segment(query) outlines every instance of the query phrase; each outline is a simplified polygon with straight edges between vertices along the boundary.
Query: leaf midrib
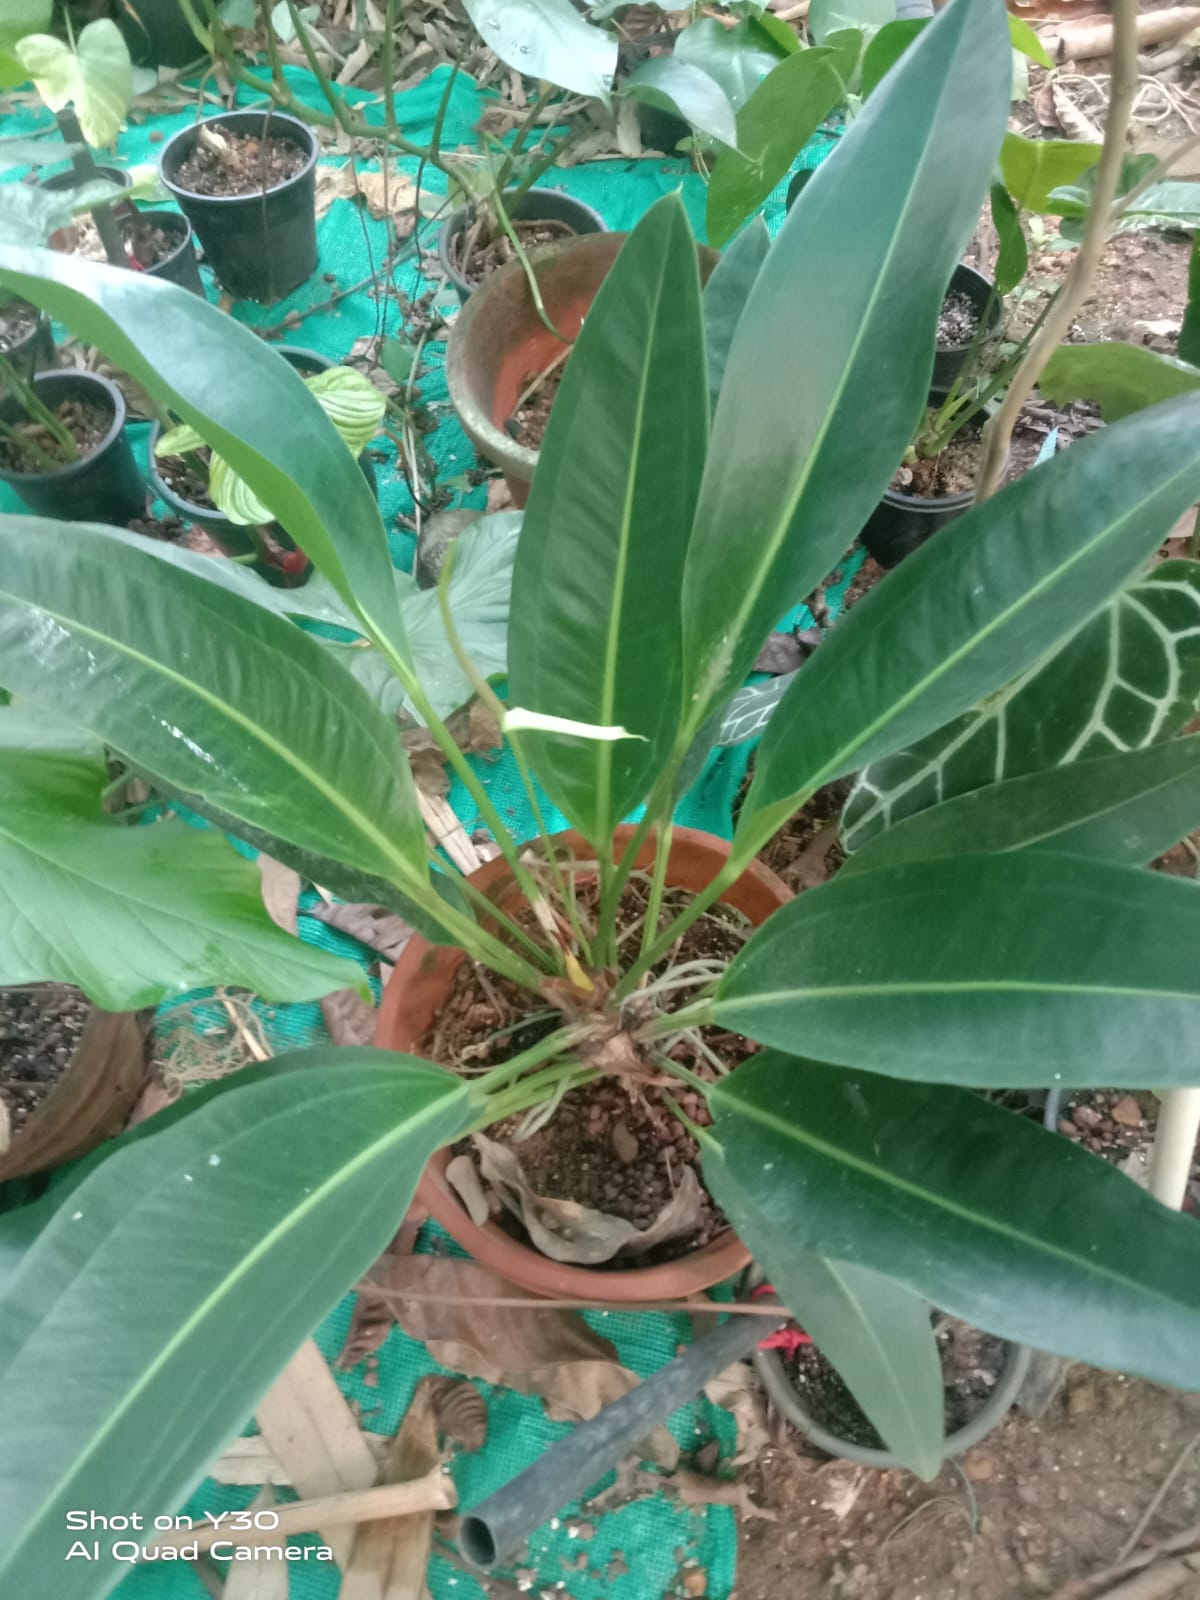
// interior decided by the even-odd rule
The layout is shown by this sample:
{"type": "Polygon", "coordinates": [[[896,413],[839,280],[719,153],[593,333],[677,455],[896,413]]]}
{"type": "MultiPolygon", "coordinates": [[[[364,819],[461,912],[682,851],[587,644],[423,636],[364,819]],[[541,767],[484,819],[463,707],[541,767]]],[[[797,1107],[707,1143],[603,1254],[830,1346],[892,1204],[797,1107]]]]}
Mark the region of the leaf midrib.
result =
{"type": "MultiPolygon", "coordinates": [[[[390,1144],[402,1140],[448,1109],[454,1096],[469,1100],[470,1090],[459,1084],[399,1126],[394,1126],[340,1167],[263,1236],[216,1285],[143,1370],[122,1401],[106,1419],[43,1500],[43,1508],[35,1512],[23,1537],[13,1545],[3,1565],[11,1566],[34,1537],[35,1532],[58,1499],[118,1425],[176,1350],[188,1341],[213,1308],[289,1230],[296,1226],[332,1191],[346,1183],[385,1152],[390,1144]]],[[[39,1329],[79,1277],[76,1272],[39,1318],[39,1329]]],[[[304,1109],[316,1113],[323,1100],[335,1100],[346,1093],[344,1085],[308,1102],[304,1109]]],[[[172,1168],[149,1193],[141,1192],[139,1208],[156,1196],[176,1174],[172,1168]]],[[[28,1337],[13,1351],[10,1365],[24,1352],[38,1328],[30,1328],[28,1337]]],[[[88,1257],[89,1267],[111,1235],[104,1236],[88,1257]]]]}
{"type": "Polygon", "coordinates": [[[1200,1003],[1200,993],[1143,987],[1092,984],[1088,985],[1017,980],[980,979],[948,982],[909,982],[849,984],[718,996],[717,1007],[727,1003],[751,1003],[755,1005],[804,1004],[814,1000],[905,996],[926,994],[1029,993],[1068,994],[1092,997],[1148,998],[1200,1003]]]}

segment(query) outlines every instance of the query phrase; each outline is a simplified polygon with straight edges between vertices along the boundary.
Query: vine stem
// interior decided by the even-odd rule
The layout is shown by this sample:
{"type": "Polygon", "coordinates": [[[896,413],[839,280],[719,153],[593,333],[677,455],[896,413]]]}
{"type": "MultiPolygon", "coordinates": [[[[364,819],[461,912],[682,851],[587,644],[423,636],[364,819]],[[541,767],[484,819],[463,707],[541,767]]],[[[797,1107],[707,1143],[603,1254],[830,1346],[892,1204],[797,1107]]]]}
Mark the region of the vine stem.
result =
{"type": "Polygon", "coordinates": [[[984,453],[976,488],[976,503],[988,499],[998,489],[1016,420],[1056,348],[1064,338],[1090,290],[1107,241],[1119,185],[1128,128],[1139,81],[1137,58],[1137,0],[1113,0],[1114,45],[1109,112],[1093,196],[1078,254],[1061,293],[1010,386],[1001,407],[984,431],[984,453]]]}

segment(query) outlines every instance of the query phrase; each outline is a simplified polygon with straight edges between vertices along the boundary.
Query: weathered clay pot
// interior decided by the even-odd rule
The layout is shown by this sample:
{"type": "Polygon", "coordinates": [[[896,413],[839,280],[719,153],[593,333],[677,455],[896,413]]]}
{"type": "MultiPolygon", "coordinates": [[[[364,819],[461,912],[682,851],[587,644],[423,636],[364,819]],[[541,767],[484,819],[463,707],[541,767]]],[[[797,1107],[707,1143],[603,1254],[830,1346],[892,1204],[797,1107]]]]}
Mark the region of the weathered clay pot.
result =
{"type": "Polygon", "coordinates": [[[0,1159],[0,1182],[43,1171],[83,1155],[123,1128],[144,1081],[144,1031],[137,1012],[113,1013],[93,1008],[88,1015],[76,1052],[67,1069],[48,1096],[29,1117],[0,1159]]]}
{"type": "MultiPolygon", "coordinates": [[[[750,1254],[731,1229],[678,1261],[653,1266],[606,1270],[556,1262],[513,1238],[495,1223],[474,1224],[445,1175],[450,1153],[442,1150],[426,1165],[417,1196],[442,1226],[481,1264],[528,1291],[549,1297],[591,1299],[628,1303],[689,1297],[733,1276],[749,1265],[750,1254]]],[[[413,935],[396,964],[383,998],[376,1042],[380,1047],[417,1054],[466,954],[460,949],[432,945],[413,935]]],[[[710,883],[728,857],[729,843],[697,830],[677,827],[672,833],[667,885],[699,892],[710,883]]],[[[759,925],[792,896],[785,884],[757,861],[721,899],[759,925]]],[[[514,894],[513,881],[504,858],[495,858],[470,877],[473,885],[498,904],[514,894]]],[[[557,839],[586,856],[595,854],[578,834],[564,833],[557,839]]],[[[655,841],[650,837],[637,856],[636,866],[647,868],[655,857],[655,841]]],[[[616,830],[617,852],[623,850],[634,830],[627,825],[616,830]]]]}
{"type": "MultiPolygon", "coordinates": [[[[504,427],[531,373],[545,369],[561,352],[563,343],[552,334],[538,314],[521,261],[513,260],[488,277],[472,294],[453,324],[447,346],[445,366],[450,397],[464,429],[479,453],[502,470],[516,506],[525,506],[539,453],[515,441],[504,427]]],[[[598,233],[573,238],[527,252],[549,319],[568,341],[575,338],[602,282],[628,235],[624,233],[598,233]]],[[[697,245],[701,281],[706,281],[720,259],[717,251],[697,245]]]]}

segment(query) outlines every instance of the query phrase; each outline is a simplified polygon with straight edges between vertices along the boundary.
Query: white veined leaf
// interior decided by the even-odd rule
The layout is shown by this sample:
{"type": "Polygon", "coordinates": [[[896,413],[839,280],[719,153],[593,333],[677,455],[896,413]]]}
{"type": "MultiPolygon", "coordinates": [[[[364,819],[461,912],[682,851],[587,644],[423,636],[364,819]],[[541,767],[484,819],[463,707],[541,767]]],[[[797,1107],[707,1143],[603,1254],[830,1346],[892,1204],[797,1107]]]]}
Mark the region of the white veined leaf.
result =
{"type": "Polygon", "coordinates": [[[32,79],[48,109],[55,112],[72,103],[85,140],[94,147],[114,144],[133,95],[133,68],[128,49],[114,21],[104,18],[88,23],[79,33],[75,48],[47,34],[31,34],[18,41],[13,52],[32,79]]]}
{"type": "Polygon", "coordinates": [[[166,457],[195,450],[203,447],[205,442],[199,433],[188,424],[179,424],[161,434],[155,446],[155,457],[166,457]]]}
{"type": "Polygon", "coordinates": [[[646,736],[634,733],[618,725],[601,725],[518,707],[510,707],[505,712],[500,725],[504,731],[539,731],[566,734],[598,742],[614,742],[625,739],[636,739],[646,742],[646,736]]]}
{"type": "Polygon", "coordinates": [[[273,519],[272,512],[254,493],[244,479],[233,471],[223,457],[213,452],[209,468],[209,495],[215,506],[233,523],[245,526],[254,526],[270,523],[273,519]]]}
{"type": "Polygon", "coordinates": [[[315,396],[356,458],[378,431],[386,410],[386,399],[364,374],[354,369],[338,366],[306,378],[306,385],[315,396]]]}

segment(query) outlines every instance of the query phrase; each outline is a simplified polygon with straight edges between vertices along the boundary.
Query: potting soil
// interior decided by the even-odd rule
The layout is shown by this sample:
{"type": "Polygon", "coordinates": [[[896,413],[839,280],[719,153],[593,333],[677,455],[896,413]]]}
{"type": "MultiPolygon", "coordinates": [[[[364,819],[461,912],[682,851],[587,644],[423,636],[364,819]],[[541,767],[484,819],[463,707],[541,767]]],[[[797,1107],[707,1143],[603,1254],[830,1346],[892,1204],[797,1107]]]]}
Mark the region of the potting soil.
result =
{"type": "MultiPolygon", "coordinates": [[[[590,1519],[595,1535],[583,1544],[571,1534],[571,1506],[533,1537],[522,1586],[535,1595],[581,1600],[647,1600],[682,1592],[680,1570],[684,1559],[706,1570],[708,1600],[726,1600],[734,1581],[734,1514],[724,1507],[686,1509],[661,1494],[590,1519]],[[575,1570],[580,1550],[586,1548],[587,1570],[575,1570]]],[[[328,308],[307,312],[386,261],[386,227],[362,204],[339,196],[318,219],[319,271],[286,300],[269,307],[238,301],[230,314],[257,328],[283,328],[286,341],[343,359],[357,341],[384,332],[404,337],[394,298],[375,299],[370,282],[328,308]]],[[[681,160],[615,159],[555,171],[542,182],[561,187],[598,210],[612,230],[630,228],[660,194],[681,191],[698,239],[703,239],[704,184],[681,160]]],[[[486,1448],[458,1458],[452,1468],[462,1507],[468,1508],[517,1474],[570,1427],[546,1421],[541,1401],[481,1383],[490,1413],[486,1448]]],[[[420,1345],[394,1328],[378,1353],[378,1384],[368,1386],[366,1363],[336,1378],[368,1431],[395,1432],[421,1375],[441,1370],[420,1345]]],[[[475,457],[450,408],[442,368],[444,344],[430,343],[419,385],[422,400],[438,427],[423,440],[443,484],[455,489],[457,505],[484,507],[485,491],[466,482],[475,457]]],[[[587,1314],[595,1327],[616,1344],[621,1360],[641,1376],[657,1370],[690,1335],[686,1319],[655,1314],[587,1314]]],[[[716,753],[677,810],[678,822],[730,837],[732,810],[752,745],[716,753]]],[[[196,117],[194,102],[172,110],[135,112],[119,141],[117,160],[128,168],[154,162],[162,142],[196,117]]],[[[416,539],[395,520],[413,511],[408,491],[389,446],[377,470],[380,503],[395,566],[412,570],[416,539]]],[[[155,1564],[133,1571],[116,1590],[121,1600],[204,1600],[207,1591],[187,1566],[155,1564]]],[[[279,1053],[328,1039],[317,1003],[270,1008],[255,1006],[272,1049],[279,1053]]],[[[534,832],[531,814],[510,756],[474,762],[501,815],[520,838],[534,832]]],[[[686,1452],[716,1438],[727,1461],[734,1451],[735,1427],[729,1415],[701,1398],[676,1414],[669,1426],[686,1452]]],[[[442,67],[395,100],[399,124],[411,139],[428,142],[450,70],[442,67]]],[[[442,146],[473,145],[473,130],[489,98],[461,76],[449,96],[442,146]]],[[[289,1566],[289,1600],[336,1600],[337,1571],[310,1561],[289,1566]]],[[[366,966],[371,957],[357,942],[305,914],[318,902],[310,890],[301,901],[300,936],[315,946],[356,957],[366,966]]],[[[434,1600],[475,1600],[484,1593],[474,1579],[435,1556],[428,1577],[434,1600]]],[[[182,1509],[192,1514],[246,1507],[257,1491],[218,1485],[208,1480],[182,1509]]],[[[348,1329],[354,1297],[348,1294],[316,1332],[317,1343],[332,1362],[348,1329]]],[[[413,301],[430,287],[414,249],[395,269],[392,280],[413,301]]],[[[5,135],[26,136],[47,129],[50,116],[31,102],[5,119],[5,135]]],[[[286,68],[293,91],[305,104],[324,106],[320,90],[310,73],[286,68]]],[[[833,130],[816,137],[796,165],[813,168],[835,145],[833,130]]],[[[763,213],[773,234],[783,220],[787,178],[767,200],[763,213]]],[[[350,89],[345,97],[380,127],[384,110],[373,96],[350,89]]],[[[320,164],[318,190],[336,182],[347,156],[328,152],[320,164]]],[[[449,798],[469,831],[478,825],[474,806],[456,782],[449,798]]],[[[171,1025],[205,1029],[205,1008],[182,1011],[171,1008],[171,1025]]],[[[459,1253],[439,1229],[425,1228],[420,1250],[459,1253]]],[[[417,233],[422,247],[432,249],[442,217],[425,219],[417,233]]],[[[827,599],[835,612],[856,564],[849,563],[827,599]]],[[[145,465],[147,424],[129,425],[135,452],[145,465]]],[[[25,511],[12,492],[0,485],[0,513],[25,511]]],[[[444,194],[445,177],[426,170],[422,189],[444,194]]],[[[812,624],[804,608],[793,608],[781,625],[812,624]]],[[[449,313],[456,305],[448,287],[435,302],[449,313]]],[[[543,801],[551,828],[565,823],[553,806],[543,801]]],[[[218,298],[209,270],[203,269],[209,300],[218,298]]],[[[257,103],[249,91],[240,92],[240,107],[257,103]]],[[[378,169],[378,163],[358,161],[362,175],[378,169]]],[[[416,162],[403,159],[400,169],[415,176],[416,162]]]]}

